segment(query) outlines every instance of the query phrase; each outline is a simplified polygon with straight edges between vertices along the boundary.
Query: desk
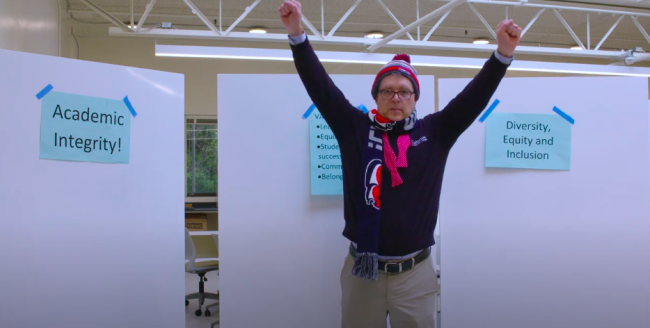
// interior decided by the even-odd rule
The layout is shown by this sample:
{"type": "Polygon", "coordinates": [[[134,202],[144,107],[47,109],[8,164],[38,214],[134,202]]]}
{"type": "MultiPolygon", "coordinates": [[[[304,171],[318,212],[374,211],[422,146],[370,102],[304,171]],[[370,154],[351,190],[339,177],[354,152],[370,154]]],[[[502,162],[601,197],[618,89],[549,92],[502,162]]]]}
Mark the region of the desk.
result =
{"type": "MultiPolygon", "coordinates": [[[[218,256],[217,258],[196,258],[195,263],[197,263],[209,261],[217,261],[219,260],[218,256]]],[[[188,263],[189,263],[189,260],[186,259],[185,262],[188,263]]]]}
{"type": "Polygon", "coordinates": [[[186,208],[185,211],[186,215],[188,213],[195,213],[206,214],[210,214],[214,213],[218,214],[219,211],[216,209],[211,210],[207,209],[192,209],[186,208]]]}
{"type": "Polygon", "coordinates": [[[220,233],[217,231],[191,231],[189,232],[191,236],[208,235],[217,235],[220,233]]]}

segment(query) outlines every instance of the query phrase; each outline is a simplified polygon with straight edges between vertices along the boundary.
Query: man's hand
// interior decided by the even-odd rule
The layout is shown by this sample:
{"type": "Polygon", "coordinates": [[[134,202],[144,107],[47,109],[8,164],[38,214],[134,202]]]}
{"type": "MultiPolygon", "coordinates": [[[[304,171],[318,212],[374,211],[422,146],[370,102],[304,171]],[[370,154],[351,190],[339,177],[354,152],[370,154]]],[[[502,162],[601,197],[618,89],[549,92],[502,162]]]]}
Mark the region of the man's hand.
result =
{"type": "Polygon", "coordinates": [[[298,1],[290,0],[291,1],[286,1],[280,6],[278,10],[281,17],[282,22],[287,30],[289,36],[298,36],[302,34],[303,30],[301,21],[302,17],[301,9],[301,5],[298,1]]]}
{"type": "Polygon", "coordinates": [[[498,47],[497,49],[498,53],[506,57],[512,57],[515,49],[518,44],[521,37],[522,29],[518,25],[514,24],[513,20],[503,20],[499,25],[496,32],[498,47]]]}

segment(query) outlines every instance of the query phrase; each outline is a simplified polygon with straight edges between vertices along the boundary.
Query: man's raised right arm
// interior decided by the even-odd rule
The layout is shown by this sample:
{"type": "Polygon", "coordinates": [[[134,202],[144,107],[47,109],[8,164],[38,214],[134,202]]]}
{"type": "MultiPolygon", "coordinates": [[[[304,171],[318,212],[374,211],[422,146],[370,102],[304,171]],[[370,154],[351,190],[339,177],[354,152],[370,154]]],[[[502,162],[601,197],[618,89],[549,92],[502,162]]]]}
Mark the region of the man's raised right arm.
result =
{"type": "Polygon", "coordinates": [[[287,29],[295,66],[302,82],[309,96],[332,130],[338,137],[354,128],[354,120],[363,113],[352,105],[338,87],[334,83],[326,71],[313,49],[301,25],[300,3],[296,1],[287,1],[279,9],[282,21],[287,29]]]}
{"type": "Polygon", "coordinates": [[[324,68],[314,51],[304,32],[300,37],[290,37],[294,61],[297,71],[306,90],[314,104],[331,126],[344,121],[348,120],[362,113],[350,103],[342,92],[334,83],[324,68]]]}

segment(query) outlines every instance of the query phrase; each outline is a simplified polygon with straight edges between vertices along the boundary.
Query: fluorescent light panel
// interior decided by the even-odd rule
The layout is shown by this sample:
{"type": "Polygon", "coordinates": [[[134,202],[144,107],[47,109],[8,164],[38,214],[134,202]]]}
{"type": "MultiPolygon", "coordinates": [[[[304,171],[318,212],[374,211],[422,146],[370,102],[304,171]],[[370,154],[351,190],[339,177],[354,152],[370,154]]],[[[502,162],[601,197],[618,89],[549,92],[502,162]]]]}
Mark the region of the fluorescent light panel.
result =
{"type": "Polygon", "coordinates": [[[383,33],[379,32],[371,32],[365,35],[366,38],[377,39],[382,39],[384,37],[383,33]]]}
{"type": "Polygon", "coordinates": [[[249,33],[260,34],[265,34],[267,33],[266,29],[260,27],[256,27],[249,30],[249,33]]]}
{"type": "MultiPolygon", "coordinates": [[[[293,61],[293,56],[291,50],[285,49],[265,49],[243,48],[164,45],[156,45],[156,56],[165,57],[210,58],[226,59],[259,60],[293,61]]],[[[515,60],[508,70],[535,72],[618,76],[650,77],[650,68],[608,65],[576,64],[515,60]]],[[[394,58],[391,54],[322,51],[316,51],[318,56],[322,62],[371,64],[384,65],[394,58]]],[[[481,58],[442,57],[411,55],[412,66],[478,69],[482,68],[486,59],[481,58]]]]}

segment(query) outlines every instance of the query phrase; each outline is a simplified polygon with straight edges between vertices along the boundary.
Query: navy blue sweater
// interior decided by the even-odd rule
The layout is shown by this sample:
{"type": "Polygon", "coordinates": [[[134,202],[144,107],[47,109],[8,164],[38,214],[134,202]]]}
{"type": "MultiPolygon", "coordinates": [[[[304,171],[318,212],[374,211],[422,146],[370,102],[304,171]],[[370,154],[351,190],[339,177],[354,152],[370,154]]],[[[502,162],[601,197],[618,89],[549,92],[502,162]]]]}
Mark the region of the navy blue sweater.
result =
{"type": "MultiPolygon", "coordinates": [[[[378,254],[384,256],[402,256],[434,245],[433,233],[437,222],[440,195],[446,161],[449,151],[457,139],[473,122],[487,105],[509,66],[502,63],[492,54],[480,71],[462,92],[455,97],[443,110],[420,118],[419,126],[410,133],[412,144],[407,153],[408,168],[399,169],[404,184],[392,188],[389,170],[382,170],[380,195],[381,199],[379,245],[378,254]]],[[[332,81],[308,41],[291,46],[297,71],[311,99],[330,127],[340,146],[343,178],[345,228],[342,235],[356,243],[357,227],[357,207],[366,205],[359,203],[352,193],[357,192],[360,181],[362,154],[367,138],[370,122],[367,116],[352,105],[332,81]]],[[[397,149],[396,142],[398,136],[389,134],[389,141],[393,149],[397,149]]]]}

